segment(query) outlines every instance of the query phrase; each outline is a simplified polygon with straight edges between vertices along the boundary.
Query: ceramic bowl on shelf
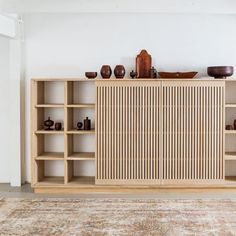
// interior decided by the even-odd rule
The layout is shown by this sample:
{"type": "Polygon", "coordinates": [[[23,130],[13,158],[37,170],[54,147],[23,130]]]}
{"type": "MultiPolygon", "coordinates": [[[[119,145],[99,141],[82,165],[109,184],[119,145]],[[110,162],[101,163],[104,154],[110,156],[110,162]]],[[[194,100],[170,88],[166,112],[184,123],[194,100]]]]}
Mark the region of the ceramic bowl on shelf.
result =
{"type": "Polygon", "coordinates": [[[207,68],[207,72],[210,77],[219,78],[224,78],[232,76],[234,72],[234,67],[232,66],[212,66],[207,68]]]}
{"type": "Polygon", "coordinates": [[[192,71],[194,72],[158,72],[158,73],[161,79],[162,78],[172,78],[170,79],[174,78],[179,79],[177,78],[185,79],[189,79],[194,78],[197,74],[199,72],[192,71]]]}
{"type": "Polygon", "coordinates": [[[97,76],[97,72],[85,72],[85,76],[89,79],[95,79],[97,76]]]}

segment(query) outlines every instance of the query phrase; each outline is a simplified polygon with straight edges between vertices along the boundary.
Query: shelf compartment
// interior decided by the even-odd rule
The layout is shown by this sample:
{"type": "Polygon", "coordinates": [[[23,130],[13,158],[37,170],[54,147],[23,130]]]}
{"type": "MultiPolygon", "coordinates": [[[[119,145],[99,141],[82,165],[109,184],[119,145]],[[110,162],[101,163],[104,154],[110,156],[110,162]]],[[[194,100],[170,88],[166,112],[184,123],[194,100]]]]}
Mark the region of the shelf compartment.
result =
{"type": "Polygon", "coordinates": [[[54,121],[54,126],[56,122],[61,122],[62,124],[62,128],[64,125],[64,114],[65,116],[64,110],[64,106],[62,105],[56,106],[51,104],[49,105],[42,104],[44,105],[36,105],[37,107],[35,108],[36,120],[36,126],[33,128],[37,129],[34,131],[40,131],[44,130],[44,121],[48,119],[49,116],[50,118],[50,119],[54,121]]]}
{"type": "Polygon", "coordinates": [[[95,160],[95,152],[75,152],[71,154],[67,159],[68,160],[95,160]]]}
{"type": "Polygon", "coordinates": [[[84,103],[82,104],[70,104],[66,106],[69,108],[88,108],[95,109],[95,104],[93,103],[88,104],[90,103],[84,103]]]}
{"type": "Polygon", "coordinates": [[[64,104],[38,104],[34,106],[37,108],[64,108],[64,104]]]}
{"type": "Polygon", "coordinates": [[[47,185],[64,184],[64,161],[62,160],[34,160],[34,164],[36,167],[38,171],[37,171],[36,179],[34,179],[34,184],[38,184],[39,183],[42,185],[47,185]]]}
{"type": "Polygon", "coordinates": [[[83,183],[83,182],[87,183],[92,181],[93,185],[95,182],[95,164],[93,161],[92,163],[89,161],[71,160],[67,160],[67,183],[73,182],[79,184],[83,183]],[[90,165],[90,167],[88,170],[88,166],[90,165]]]}
{"type": "Polygon", "coordinates": [[[36,101],[36,105],[45,104],[64,104],[64,100],[65,82],[63,81],[37,81],[36,86],[36,90],[38,95],[36,101]]]}
{"type": "Polygon", "coordinates": [[[91,91],[96,91],[95,87],[95,83],[85,83],[87,81],[88,82],[88,80],[84,80],[86,81],[69,81],[67,83],[67,105],[86,104],[95,104],[96,98],[96,93],[91,93],[91,91]]]}
{"type": "Polygon", "coordinates": [[[65,142],[64,135],[59,134],[59,135],[40,134],[36,134],[38,135],[35,135],[35,139],[37,146],[37,148],[33,149],[33,157],[39,160],[47,160],[51,159],[55,160],[55,158],[58,159],[62,159],[63,161],[64,155],[64,144],[65,142]]]}
{"type": "Polygon", "coordinates": [[[64,158],[64,153],[62,152],[45,152],[40,155],[36,157],[35,156],[35,160],[63,160],[64,158]]]}
{"type": "MultiPolygon", "coordinates": [[[[67,121],[68,119],[67,130],[70,131],[76,131],[77,129],[77,124],[78,122],[82,122],[82,125],[87,116],[91,121],[91,128],[94,129],[95,125],[95,109],[90,107],[68,107],[67,110],[67,121]]],[[[79,130],[82,131],[84,130],[79,130]]]]}

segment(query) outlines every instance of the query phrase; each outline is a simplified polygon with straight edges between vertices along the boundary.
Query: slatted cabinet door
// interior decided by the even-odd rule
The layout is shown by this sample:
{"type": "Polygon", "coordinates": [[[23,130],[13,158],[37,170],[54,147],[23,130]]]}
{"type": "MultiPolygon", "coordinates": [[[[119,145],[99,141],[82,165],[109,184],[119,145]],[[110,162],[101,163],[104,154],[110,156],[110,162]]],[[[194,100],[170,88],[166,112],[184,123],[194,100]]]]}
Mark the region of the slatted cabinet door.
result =
{"type": "Polygon", "coordinates": [[[97,128],[96,174],[96,184],[120,184],[124,185],[137,184],[137,185],[144,184],[160,184],[160,168],[159,161],[160,151],[159,147],[161,114],[160,111],[160,93],[161,89],[159,81],[148,81],[148,83],[144,81],[109,81],[97,81],[97,102],[96,106],[97,128]]]}
{"type": "Polygon", "coordinates": [[[162,184],[168,184],[189,183],[193,184],[219,182],[224,179],[224,90],[224,82],[218,81],[206,82],[208,81],[162,81],[162,103],[163,121],[162,125],[163,141],[162,166],[162,184]]]}

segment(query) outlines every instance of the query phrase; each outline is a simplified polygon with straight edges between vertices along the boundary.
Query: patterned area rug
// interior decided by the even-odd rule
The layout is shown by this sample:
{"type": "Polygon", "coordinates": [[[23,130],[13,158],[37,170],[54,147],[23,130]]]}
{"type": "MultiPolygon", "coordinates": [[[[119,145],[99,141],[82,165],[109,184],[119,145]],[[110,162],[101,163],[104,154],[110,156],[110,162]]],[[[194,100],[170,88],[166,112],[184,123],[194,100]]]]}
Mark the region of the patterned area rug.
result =
{"type": "Polygon", "coordinates": [[[54,235],[58,236],[62,236],[66,235],[70,236],[75,235],[88,236],[93,235],[97,236],[110,235],[134,235],[140,236],[153,235],[157,236],[192,235],[220,235],[224,236],[231,235],[236,235],[236,200],[169,200],[147,199],[102,199],[82,199],[78,200],[72,199],[18,199],[4,198],[0,200],[0,235],[8,236],[9,235],[30,235],[35,236],[39,235],[48,236],[54,235]]]}

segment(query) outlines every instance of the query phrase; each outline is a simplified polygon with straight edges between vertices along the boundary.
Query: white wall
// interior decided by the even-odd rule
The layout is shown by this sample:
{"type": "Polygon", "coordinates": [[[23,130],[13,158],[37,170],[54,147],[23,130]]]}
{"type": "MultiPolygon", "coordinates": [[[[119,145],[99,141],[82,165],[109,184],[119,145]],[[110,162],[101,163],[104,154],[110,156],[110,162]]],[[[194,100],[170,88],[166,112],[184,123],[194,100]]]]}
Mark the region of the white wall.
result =
{"type": "Polygon", "coordinates": [[[159,13],[184,13],[188,12],[195,13],[201,13],[234,14],[236,13],[236,4],[235,0],[144,0],[98,0],[52,0],[42,0],[38,1],[26,0],[0,0],[0,9],[1,5],[4,12],[18,13],[51,13],[55,12],[60,13],[88,13],[103,12],[109,13],[113,12],[120,13],[124,12],[159,13]]]}
{"type": "Polygon", "coordinates": [[[11,147],[10,140],[9,131],[11,126],[10,122],[11,116],[10,118],[9,96],[10,89],[9,76],[10,61],[9,56],[9,45],[10,41],[7,37],[0,36],[0,108],[1,112],[0,121],[1,126],[0,139],[0,147],[1,151],[0,160],[0,183],[6,183],[10,182],[10,150],[9,148],[11,147]]]}
{"type": "Polygon", "coordinates": [[[151,53],[154,60],[154,65],[160,70],[171,70],[175,71],[188,70],[196,70],[200,72],[199,75],[206,75],[206,67],[210,65],[231,65],[236,66],[236,15],[180,14],[172,14],[122,13],[104,14],[95,13],[93,14],[37,14],[33,15],[27,14],[24,16],[25,26],[25,57],[27,86],[26,103],[26,132],[27,136],[26,145],[26,179],[30,182],[30,79],[33,77],[83,77],[85,71],[99,71],[102,64],[110,64],[113,68],[117,64],[124,64],[128,72],[135,67],[135,57],[143,47],[151,53]]]}

